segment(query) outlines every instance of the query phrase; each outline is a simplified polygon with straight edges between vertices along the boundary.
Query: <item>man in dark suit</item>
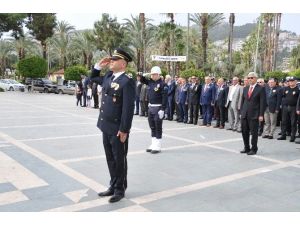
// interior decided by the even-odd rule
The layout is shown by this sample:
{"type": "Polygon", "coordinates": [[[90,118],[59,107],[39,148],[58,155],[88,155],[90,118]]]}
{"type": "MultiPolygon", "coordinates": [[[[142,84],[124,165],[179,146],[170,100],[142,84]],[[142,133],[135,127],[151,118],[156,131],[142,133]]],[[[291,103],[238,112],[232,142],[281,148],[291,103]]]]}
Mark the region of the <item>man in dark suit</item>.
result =
{"type": "Polygon", "coordinates": [[[202,88],[200,99],[200,103],[202,107],[203,111],[203,122],[202,126],[205,126],[210,127],[211,125],[212,118],[213,114],[213,108],[215,100],[215,87],[211,80],[211,78],[207,76],[206,78],[205,76],[205,83],[202,88]]]}
{"type": "Polygon", "coordinates": [[[226,104],[229,87],[226,86],[223,78],[219,78],[217,83],[216,98],[215,96],[216,101],[215,102],[217,124],[213,127],[216,128],[224,129],[225,125],[226,117],[226,110],[225,106],[226,104]]]}
{"type": "Polygon", "coordinates": [[[195,76],[192,76],[191,79],[191,84],[188,89],[188,106],[190,117],[190,119],[188,123],[191,124],[197,125],[198,121],[199,111],[199,99],[201,92],[201,85],[198,84],[195,76]]]}
{"type": "Polygon", "coordinates": [[[268,86],[265,86],[266,96],[266,102],[267,106],[264,115],[265,124],[264,129],[264,135],[261,137],[264,138],[273,139],[273,136],[276,128],[277,120],[277,116],[280,109],[280,107],[282,96],[280,89],[280,87],[276,86],[276,82],[274,78],[270,78],[268,82],[268,86]]]}
{"type": "Polygon", "coordinates": [[[171,121],[173,120],[175,99],[174,100],[176,85],[174,79],[173,81],[170,75],[166,75],[165,81],[167,89],[167,93],[168,97],[167,102],[167,119],[171,121]]]}
{"type": "Polygon", "coordinates": [[[186,78],[180,78],[181,80],[180,90],[178,98],[179,100],[179,104],[180,114],[181,116],[179,121],[177,122],[182,122],[187,123],[188,117],[188,92],[189,84],[186,83],[186,78]]]}
{"type": "Polygon", "coordinates": [[[244,150],[240,153],[246,153],[249,155],[255,155],[258,150],[257,144],[258,138],[258,131],[259,121],[263,121],[264,112],[266,107],[265,99],[266,97],[264,87],[257,85],[257,76],[255,72],[250,72],[248,75],[249,85],[243,89],[242,102],[241,114],[242,124],[242,133],[244,145],[244,150]],[[252,146],[250,150],[249,138],[250,138],[250,132],[252,136],[251,143],[252,146]]]}
{"type": "Polygon", "coordinates": [[[142,74],[143,73],[138,73],[136,79],[137,79],[136,82],[136,89],[135,104],[135,115],[139,115],[140,104],[140,100],[141,88],[143,84],[140,81],[142,74]]]}
{"type": "Polygon", "coordinates": [[[103,143],[110,175],[110,184],[108,190],[97,194],[101,197],[108,196],[112,196],[109,200],[111,203],[119,201],[125,196],[125,191],[127,187],[127,157],[129,133],[131,128],[134,111],[135,89],[135,81],[125,73],[127,65],[132,60],[131,56],[122,49],[119,48],[114,51],[113,56],[102,59],[95,66],[92,72],[91,79],[95,82],[102,86],[102,96],[101,107],[97,125],[103,134],[103,143]],[[109,71],[103,76],[99,76],[101,70],[109,66],[109,71]]]}

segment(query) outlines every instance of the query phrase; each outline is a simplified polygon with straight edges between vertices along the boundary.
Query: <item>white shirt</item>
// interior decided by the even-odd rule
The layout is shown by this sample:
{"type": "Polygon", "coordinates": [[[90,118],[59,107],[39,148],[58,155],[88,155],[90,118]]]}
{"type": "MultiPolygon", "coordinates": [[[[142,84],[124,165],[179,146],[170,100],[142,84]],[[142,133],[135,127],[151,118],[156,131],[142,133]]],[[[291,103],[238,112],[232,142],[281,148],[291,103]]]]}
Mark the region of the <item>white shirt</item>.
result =
{"type": "Polygon", "coordinates": [[[238,84],[234,85],[232,85],[229,93],[228,96],[229,101],[232,101],[233,96],[238,86],[238,84]]]}

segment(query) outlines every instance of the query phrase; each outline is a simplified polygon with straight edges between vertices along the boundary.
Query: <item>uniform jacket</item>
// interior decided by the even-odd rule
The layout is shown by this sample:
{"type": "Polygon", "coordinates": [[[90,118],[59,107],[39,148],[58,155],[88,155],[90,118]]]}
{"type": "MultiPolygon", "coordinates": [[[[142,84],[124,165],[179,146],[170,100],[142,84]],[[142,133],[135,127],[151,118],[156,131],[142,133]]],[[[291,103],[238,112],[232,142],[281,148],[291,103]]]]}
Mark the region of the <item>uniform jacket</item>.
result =
{"type": "Polygon", "coordinates": [[[151,79],[149,80],[142,76],[141,78],[141,82],[148,85],[148,100],[150,104],[161,104],[162,106],[162,110],[165,110],[167,101],[167,92],[165,88],[165,84],[163,80],[159,79],[160,80],[155,81],[151,79]]]}
{"type": "Polygon", "coordinates": [[[102,96],[101,107],[97,125],[100,130],[110,135],[116,135],[118,131],[129,133],[131,128],[134,111],[135,89],[135,83],[133,79],[128,76],[124,73],[117,78],[113,82],[111,78],[113,73],[112,71],[107,72],[104,76],[99,76],[100,72],[99,70],[93,69],[91,77],[91,80],[97,83],[102,86],[102,96]]]}

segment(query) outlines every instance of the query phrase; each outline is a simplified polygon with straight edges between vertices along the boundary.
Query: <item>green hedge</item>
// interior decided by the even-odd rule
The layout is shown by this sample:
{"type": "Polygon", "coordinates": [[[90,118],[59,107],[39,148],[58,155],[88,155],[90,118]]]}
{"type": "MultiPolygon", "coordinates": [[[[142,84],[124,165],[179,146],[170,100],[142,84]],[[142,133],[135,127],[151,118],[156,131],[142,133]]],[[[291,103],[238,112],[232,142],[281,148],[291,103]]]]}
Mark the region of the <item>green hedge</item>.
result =
{"type": "Polygon", "coordinates": [[[18,64],[17,65],[18,72],[24,77],[35,78],[45,77],[45,76],[47,73],[47,61],[40,57],[35,56],[33,57],[27,58],[20,60],[18,64]]]}
{"type": "Polygon", "coordinates": [[[300,69],[297,69],[297,70],[289,72],[289,76],[294,76],[298,78],[300,78],[300,69]]]}
{"type": "Polygon", "coordinates": [[[4,92],[4,89],[0,87],[0,92],[4,92]]]}
{"type": "Polygon", "coordinates": [[[188,70],[181,71],[180,74],[181,77],[188,78],[192,76],[195,76],[199,78],[199,80],[203,81],[205,76],[205,72],[203,70],[191,69],[186,69],[188,70]]]}
{"type": "Polygon", "coordinates": [[[273,71],[269,72],[266,72],[264,75],[264,79],[268,80],[270,78],[275,78],[279,80],[280,80],[288,76],[288,74],[281,71],[273,71]]]}
{"type": "Polygon", "coordinates": [[[70,80],[77,81],[81,80],[81,75],[87,75],[88,70],[83,66],[79,65],[77,65],[69,67],[65,70],[64,75],[64,79],[66,80],[70,80]]]}

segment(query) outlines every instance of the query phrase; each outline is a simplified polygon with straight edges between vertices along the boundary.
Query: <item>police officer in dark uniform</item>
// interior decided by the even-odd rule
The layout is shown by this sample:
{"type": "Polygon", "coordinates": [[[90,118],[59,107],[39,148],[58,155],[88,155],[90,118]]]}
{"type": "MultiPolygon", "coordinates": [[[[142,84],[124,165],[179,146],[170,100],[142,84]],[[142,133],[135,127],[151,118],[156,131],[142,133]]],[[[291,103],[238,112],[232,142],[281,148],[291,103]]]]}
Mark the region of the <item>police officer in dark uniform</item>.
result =
{"type": "Polygon", "coordinates": [[[127,187],[127,157],[129,133],[131,128],[134,111],[135,89],[135,83],[133,79],[128,76],[125,72],[128,62],[132,61],[131,56],[122,49],[118,48],[113,53],[112,57],[106,57],[96,64],[92,72],[91,79],[102,86],[102,96],[101,107],[97,125],[103,134],[103,143],[110,175],[111,178],[109,187],[107,191],[98,193],[99,197],[112,196],[108,201],[112,203],[121,200],[125,195],[125,191],[127,187]],[[110,70],[103,76],[99,76],[101,69],[102,69],[108,66],[110,70]]]}
{"type": "Polygon", "coordinates": [[[285,105],[283,105],[282,112],[282,132],[281,137],[278,138],[278,140],[286,140],[287,121],[290,119],[291,127],[291,135],[290,142],[294,142],[295,140],[296,133],[297,129],[297,117],[296,110],[297,102],[299,95],[299,89],[297,86],[297,82],[295,77],[289,77],[288,82],[289,86],[284,90],[283,95],[285,99],[285,105]]]}
{"type": "Polygon", "coordinates": [[[146,79],[145,76],[141,77],[141,82],[149,86],[148,93],[149,108],[148,111],[148,119],[149,125],[151,129],[152,142],[146,151],[155,154],[161,152],[162,127],[162,123],[167,102],[167,91],[164,81],[160,78],[161,70],[158,66],[154,66],[151,70],[151,79],[149,80],[146,79]]]}

